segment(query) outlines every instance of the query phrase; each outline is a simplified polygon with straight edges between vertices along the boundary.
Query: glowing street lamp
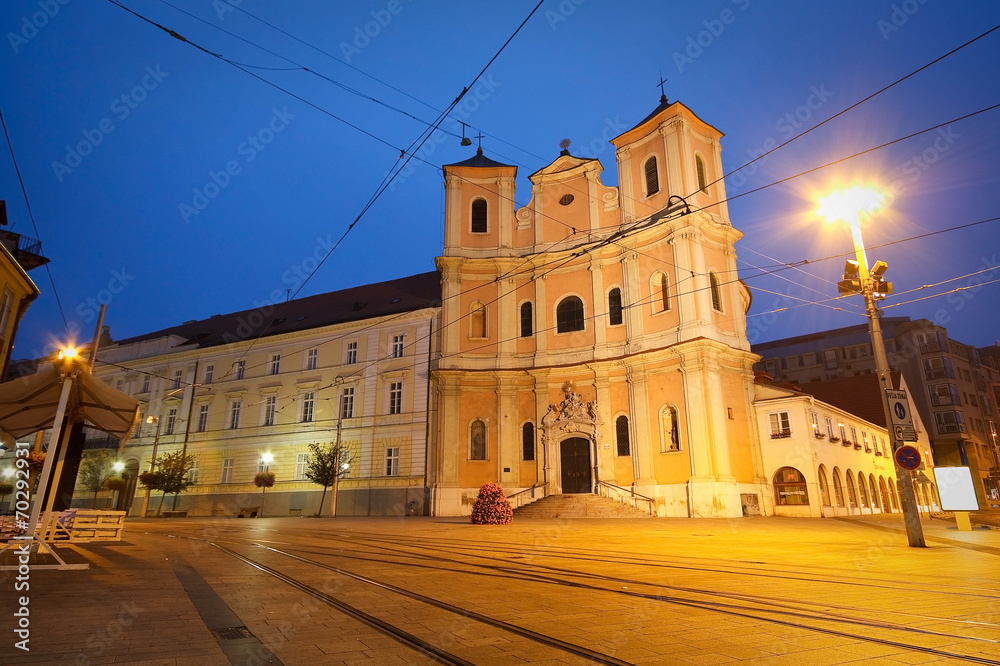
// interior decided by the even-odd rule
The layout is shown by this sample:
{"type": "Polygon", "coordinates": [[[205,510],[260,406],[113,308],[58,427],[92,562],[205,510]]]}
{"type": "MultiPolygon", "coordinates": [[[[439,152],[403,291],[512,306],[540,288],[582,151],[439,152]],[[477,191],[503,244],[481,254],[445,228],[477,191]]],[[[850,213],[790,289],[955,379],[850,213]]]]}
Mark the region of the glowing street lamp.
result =
{"type": "Polygon", "coordinates": [[[263,465],[263,471],[265,472],[269,471],[269,464],[274,460],[273,454],[269,453],[263,453],[260,458],[263,465]]]}
{"type": "Polygon", "coordinates": [[[113,469],[116,473],[120,474],[124,469],[125,466],[123,462],[119,461],[113,464],[113,469]]]}
{"type": "MultiPolygon", "coordinates": [[[[855,187],[835,192],[820,200],[820,206],[816,213],[831,222],[842,220],[850,223],[856,259],[847,261],[843,281],[838,284],[839,290],[843,294],[860,293],[864,297],[876,367],[882,390],[882,402],[886,426],[893,443],[893,452],[905,443],[896,438],[892,425],[890,407],[887,390],[893,390],[879,319],[879,313],[876,301],[892,293],[891,283],[886,282],[883,276],[888,266],[884,261],[877,261],[869,271],[860,225],[860,215],[862,211],[870,212],[881,205],[883,196],[874,189],[855,187]]],[[[911,473],[894,464],[909,547],[925,547],[911,473]]]]}

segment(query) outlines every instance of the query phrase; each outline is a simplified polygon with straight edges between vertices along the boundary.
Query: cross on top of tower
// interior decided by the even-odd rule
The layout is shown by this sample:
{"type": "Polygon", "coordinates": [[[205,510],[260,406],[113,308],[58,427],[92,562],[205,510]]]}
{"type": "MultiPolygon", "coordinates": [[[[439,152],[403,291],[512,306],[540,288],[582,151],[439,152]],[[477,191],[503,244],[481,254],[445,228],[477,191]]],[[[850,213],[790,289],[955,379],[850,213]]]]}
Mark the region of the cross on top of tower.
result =
{"type": "Polygon", "coordinates": [[[482,154],[482,150],[481,139],[485,137],[484,136],[481,132],[473,138],[475,138],[479,141],[478,142],[477,154],[481,155],[482,154]]]}
{"type": "Polygon", "coordinates": [[[662,71],[660,74],[660,80],[658,84],[661,90],[661,103],[667,103],[667,98],[664,91],[664,85],[667,80],[668,79],[662,78],[662,71]]]}

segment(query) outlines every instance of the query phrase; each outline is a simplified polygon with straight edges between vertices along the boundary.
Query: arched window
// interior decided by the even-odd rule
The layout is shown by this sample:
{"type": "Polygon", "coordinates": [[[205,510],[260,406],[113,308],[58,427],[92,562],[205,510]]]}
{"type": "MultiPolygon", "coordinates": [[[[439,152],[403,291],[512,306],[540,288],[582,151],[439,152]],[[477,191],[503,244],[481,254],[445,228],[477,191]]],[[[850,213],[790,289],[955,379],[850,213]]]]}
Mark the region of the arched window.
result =
{"type": "Polygon", "coordinates": [[[869,502],[865,479],[863,474],[859,472],[858,477],[859,502],[861,507],[867,507],[869,502]]]}
{"type": "Polygon", "coordinates": [[[646,187],[646,196],[651,196],[659,191],[657,164],[656,156],[649,158],[644,164],[644,171],[646,187]]]}
{"type": "Polygon", "coordinates": [[[722,311],[721,296],[720,283],[717,274],[714,272],[710,272],[709,276],[711,293],[712,304],[713,310],[722,311]]]}
{"type": "Polygon", "coordinates": [[[473,421],[470,427],[470,459],[482,461],[487,459],[486,454],[486,427],[484,422],[478,419],[473,421]]]}
{"type": "Polygon", "coordinates": [[[626,456],[630,455],[629,426],[627,416],[623,415],[616,418],[615,424],[617,451],[618,456],[626,456]]]}
{"type": "Polygon", "coordinates": [[[885,479],[882,475],[878,480],[879,489],[882,502],[882,508],[884,512],[889,512],[892,510],[891,505],[891,500],[888,491],[885,479]]]}
{"type": "Polygon", "coordinates": [[[523,302],[520,308],[520,337],[530,337],[533,333],[533,323],[532,302],[523,302]]]}
{"type": "Polygon", "coordinates": [[[570,296],[563,299],[557,306],[556,312],[557,324],[557,332],[561,333],[582,330],[584,330],[584,312],[582,300],[575,296],[570,296]]]}
{"type": "Polygon", "coordinates": [[[837,507],[844,507],[845,503],[844,492],[839,468],[835,467],[833,470],[833,477],[834,499],[837,507]]]}
{"type": "Polygon", "coordinates": [[[704,161],[700,155],[696,155],[696,170],[699,190],[704,193],[707,193],[707,181],[704,161]]]}
{"type": "Polygon", "coordinates": [[[530,421],[523,424],[522,429],[522,458],[526,461],[535,461],[534,427],[530,421]]]}
{"type": "Polygon", "coordinates": [[[665,405],[660,412],[661,440],[661,452],[667,452],[680,451],[679,422],[677,409],[670,405],[665,405]]]}
{"type": "Polygon", "coordinates": [[[776,471],[773,482],[776,505],[808,505],[809,501],[806,480],[800,471],[791,467],[782,467],[776,471]]]}
{"type": "Polygon", "coordinates": [[[871,499],[871,503],[873,508],[881,508],[880,506],[879,495],[874,476],[869,474],[869,490],[871,499]]]}
{"type": "Polygon", "coordinates": [[[487,233],[487,203],[485,199],[477,198],[472,202],[471,211],[471,232],[476,233],[487,233]]]}
{"type": "Polygon", "coordinates": [[[660,272],[656,272],[652,277],[650,284],[650,299],[654,314],[660,312],[667,312],[670,308],[669,282],[666,273],[660,272]]]}
{"type": "Polygon", "coordinates": [[[623,323],[621,290],[617,287],[610,290],[608,297],[608,307],[609,325],[619,325],[623,323]]]}
{"type": "Polygon", "coordinates": [[[470,332],[469,337],[474,338],[484,338],[488,337],[487,332],[487,312],[486,305],[478,301],[470,307],[470,332]]]}
{"type": "Polygon", "coordinates": [[[899,506],[897,496],[896,486],[891,478],[888,480],[888,484],[890,493],[890,499],[892,507],[894,511],[898,510],[899,506]]]}
{"type": "Polygon", "coordinates": [[[818,479],[822,505],[825,506],[832,506],[829,486],[825,467],[821,464],[818,469],[818,479]]]}
{"type": "Polygon", "coordinates": [[[845,480],[847,485],[848,499],[849,500],[848,504],[849,508],[859,507],[860,506],[855,485],[855,479],[851,470],[849,468],[845,474],[845,480]]]}

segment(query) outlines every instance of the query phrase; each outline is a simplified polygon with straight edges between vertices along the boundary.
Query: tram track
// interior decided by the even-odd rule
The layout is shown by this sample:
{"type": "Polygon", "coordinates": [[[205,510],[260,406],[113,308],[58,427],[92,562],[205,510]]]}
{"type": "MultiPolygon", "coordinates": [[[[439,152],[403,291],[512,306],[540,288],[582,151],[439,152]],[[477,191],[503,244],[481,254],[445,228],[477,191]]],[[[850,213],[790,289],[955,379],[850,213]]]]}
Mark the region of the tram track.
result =
{"type": "MultiPolygon", "coordinates": [[[[757,605],[742,605],[711,600],[682,598],[677,596],[623,589],[617,589],[562,579],[543,574],[519,571],[506,566],[491,564],[476,564],[421,553],[403,552],[402,556],[415,557],[485,569],[478,574],[492,577],[507,576],[514,578],[657,601],[759,621],[856,640],[860,640],[953,659],[996,665],[999,661],[984,657],[950,652],[901,640],[893,640],[806,623],[844,624],[876,630],[999,645],[1000,641],[972,636],[936,631],[892,623],[837,615],[824,611],[804,611],[794,606],[802,604],[800,600],[771,598],[739,593],[724,593],[714,590],[673,586],[627,578],[615,577],[535,564],[529,565],[543,568],[551,573],[654,588],[666,588],[690,594],[721,597],[757,605]],[[783,606],[779,610],[768,606],[783,606]]],[[[262,548],[320,567],[341,571],[342,569],[269,546],[261,544],[262,548]]],[[[292,550],[330,557],[361,557],[341,553],[292,550]]],[[[428,567],[411,563],[366,558],[373,563],[428,567]]],[[[454,573],[454,567],[430,567],[454,573]]],[[[919,616],[925,619],[944,621],[948,619],[919,616]]],[[[985,626],[998,627],[992,623],[977,623],[985,626]]],[[[849,607],[843,607],[838,610],[858,611],[849,607]]]]}
{"type": "MultiPolygon", "coordinates": [[[[261,548],[312,565],[329,570],[362,583],[427,604],[463,618],[484,624],[566,653],[575,655],[593,662],[610,666],[633,666],[630,662],[538,632],[511,624],[504,621],[349,571],[297,556],[263,544],[254,544],[261,548]]],[[[298,579],[214,541],[205,541],[211,546],[295,588],[300,590],[419,652],[430,659],[444,664],[471,665],[467,660],[379,618],[298,579]]]]}

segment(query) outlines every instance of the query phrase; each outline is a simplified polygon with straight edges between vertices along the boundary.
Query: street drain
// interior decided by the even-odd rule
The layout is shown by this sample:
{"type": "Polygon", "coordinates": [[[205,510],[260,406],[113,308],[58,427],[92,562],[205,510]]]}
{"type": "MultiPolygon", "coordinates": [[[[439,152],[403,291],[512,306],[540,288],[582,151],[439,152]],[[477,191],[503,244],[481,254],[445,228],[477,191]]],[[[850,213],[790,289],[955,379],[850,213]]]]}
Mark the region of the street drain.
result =
{"type": "Polygon", "coordinates": [[[223,628],[213,630],[212,632],[218,640],[235,640],[254,637],[251,631],[245,626],[240,626],[238,627],[223,628]]]}

